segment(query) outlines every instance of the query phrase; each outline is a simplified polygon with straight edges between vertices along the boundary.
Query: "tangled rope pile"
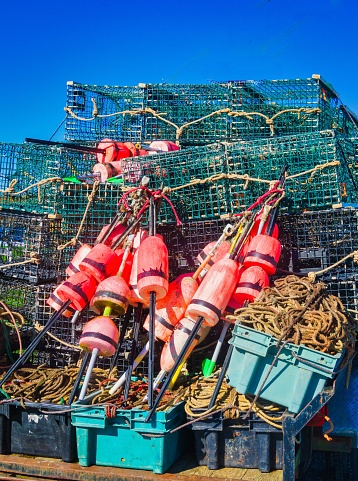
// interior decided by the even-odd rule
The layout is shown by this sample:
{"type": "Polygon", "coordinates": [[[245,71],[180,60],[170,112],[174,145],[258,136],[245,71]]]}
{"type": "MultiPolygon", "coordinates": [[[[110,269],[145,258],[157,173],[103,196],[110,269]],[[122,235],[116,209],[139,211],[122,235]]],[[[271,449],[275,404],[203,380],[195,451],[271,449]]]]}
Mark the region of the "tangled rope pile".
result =
{"type": "MultiPolygon", "coordinates": [[[[34,368],[23,368],[16,371],[10,379],[9,383],[3,384],[2,389],[7,397],[12,398],[25,398],[30,401],[37,402],[49,401],[52,403],[57,403],[66,404],[70,396],[79,368],[75,365],[66,366],[65,368],[55,368],[57,369],[46,368],[44,364],[34,368]]],[[[99,368],[94,368],[91,376],[87,394],[97,390],[101,382],[108,378],[109,374],[108,370],[104,370],[99,368]]]]}
{"type": "Polygon", "coordinates": [[[323,283],[314,283],[310,278],[300,278],[294,275],[290,275],[284,278],[276,280],[272,288],[263,289],[255,301],[247,307],[236,310],[234,315],[228,317],[258,331],[267,333],[277,338],[279,342],[284,339],[297,345],[303,344],[310,348],[333,355],[339,353],[345,348],[350,355],[353,351],[356,337],[357,325],[355,321],[344,308],[339,298],[328,294],[323,283]]]}

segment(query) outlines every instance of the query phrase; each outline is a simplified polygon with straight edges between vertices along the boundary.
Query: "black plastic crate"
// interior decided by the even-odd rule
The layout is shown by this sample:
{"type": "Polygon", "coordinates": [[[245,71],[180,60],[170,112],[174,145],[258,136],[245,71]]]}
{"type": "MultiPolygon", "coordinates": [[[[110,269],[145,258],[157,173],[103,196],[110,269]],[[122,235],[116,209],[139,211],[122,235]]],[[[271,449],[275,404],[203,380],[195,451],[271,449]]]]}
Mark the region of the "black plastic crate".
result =
{"type": "Polygon", "coordinates": [[[59,412],[62,410],[68,410],[68,406],[63,406],[54,404],[26,402],[26,410],[19,401],[13,400],[0,405],[0,454],[17,454],[33,456],[40,456],[54,458],[59,458],[66,462],[73,462],[77,460],[76,430],[71,424],[71,412],[59,412]],[[59,411],[55,414],[47,415],[40,411],[42,411],[59,411]]]}
{"type": "Polygon", "coordinates": [[[45,215],[26,214],[28,213],[1,210],[0,215],[0,267],[9,264],[11,266],[1,269],[1,274],[10,277],[27,281],[38,284],[51,281],[55,279],[59,273],[60,265],[60,252],[57,248],[61,243],[61,219],[50,219],[45,215]],[[11,265],[31,260],[32,258],[37,259],[38,263],[33,262],[17,265],[11,265]]]}

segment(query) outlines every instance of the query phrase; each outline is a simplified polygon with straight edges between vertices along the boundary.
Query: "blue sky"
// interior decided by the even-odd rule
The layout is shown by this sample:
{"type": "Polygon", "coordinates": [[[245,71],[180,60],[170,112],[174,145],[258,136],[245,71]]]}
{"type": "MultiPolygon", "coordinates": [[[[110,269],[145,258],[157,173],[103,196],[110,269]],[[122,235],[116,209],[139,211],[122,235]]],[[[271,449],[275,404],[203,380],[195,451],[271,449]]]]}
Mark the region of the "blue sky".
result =
{"type": "MultiPolygon", "coordinates": [[[[358,72],[357,34],[358,2],[354,0],[255,0],[224,2],[217,0],[184,0],[172,3],[154,0],[130,2],[111,0],[101,1],[87,0],[11,1],[0,0],[2,17],[0,36],[2,72],[0,76],[0,142],[21,142],[27,137],[49,139],[64,117],[63,109],[66,103],[66,82],[71,79],[82,83],[102,85],[135,85],[141,82],[204,83],[211,79],[257,79],[306,78],[319,73],[335,87],[344,103],[358,114],[357,76],[358,72]]],[[[60,141],[63,137],[63,129],[54,137],[60,141]]]]}

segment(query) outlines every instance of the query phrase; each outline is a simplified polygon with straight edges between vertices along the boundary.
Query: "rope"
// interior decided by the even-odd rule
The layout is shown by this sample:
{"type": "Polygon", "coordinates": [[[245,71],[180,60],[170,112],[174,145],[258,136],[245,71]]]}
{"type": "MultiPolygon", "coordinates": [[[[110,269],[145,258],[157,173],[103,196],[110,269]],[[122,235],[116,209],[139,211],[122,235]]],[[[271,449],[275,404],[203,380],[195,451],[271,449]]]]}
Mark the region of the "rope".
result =
{"type": "Polygon", "coordinates": [[[41,260],[36,252],[30,252],[30,259],[23,261],[15,263],[11,263],[2,265],[0,265],[0,270],[5,268],[14,266],[19,265],[23,265],[29,263],[36,263],[38,266],[41,262],[41,260]]]}
{"type": "Polygon", "coordinates": [[[18,179],[13,179],[5,190],[1,189],[0,188],[0,192],[14,196],[20,195],[21,194],[37,186],[40,188],[43,185],[53,182],[59,182],[63,183],[62,179],[58,177],[50,177],[52,178],[43,179],[29,186],[18,192],[14,192],[14,188],[17,183],[18,183],[18,179]]]}
{"type": "MultiPolygon", "coordinates": [[[[73,345],[66,342],[60,339],[53,334],[48,331],[47,330],[46,334],[58,342],[66,346],[66,347],[73,348],[71,349],[82,351],[82,349],[78,346],[73,345]]],[[[44,328],[44,326],[42,326],[38,323],[40,322],[35,322],[34,327],[37,333],[42,331],[44,328]]]]}
{"type": "Polygon", "coordinates": [[[71,245],[74,246],[79,242],[79,237],[85,222],[85,220],[87,216],[88,211],[94,199],[100,183],[99,181],[95,181],[90,195],[88,197],[88,202],[81,221],[80,225],[76,234],[71,240],[64,244],[57,247],[58,250],[62,250],[71,245]]]}
{"type": "Polygon", "coordinates": [[[326,272],[344,262],[348,259],[352,257],[353,257],[353,261],[354,263],[358,263],[358,250],[356,250],[351,253],[338,261],[330,266],[319,271],[313,272],[309,272],[308,274],[308,278],[313,282],[315,281],[316,277],[317,276],[322,274],[326,272]]]}
{"type": "Polygon", "coordinates": [[[190,122],[185,123],[180,126],[163,117],[167,113],[159,113],[148,107],[144,109],[140,109],[126,110],[109,114],[98,114],[98,109],[94,97],[92,100],[94,106],[91,118],[78,117],[69,107],[65,107],[64,110],[77,120],[84,121],[92,121],[98,118],[105,118],[115,116],[128,114],[133,116],[134,115],[149,114],[172,126],[176,131],[176,142],[179,146],[179,139],[183,131],[189,126],[203,121],[209,118],[223,114],[226,114],[230,117],[245,117],[250,120],[253,120],[254,115],[259,116],[264,118],[266,122],[270,127],[271,136],[274,136],[274,127],[275,129],[274,119],[280,115],[289,112],[297,113],[299,120],[302,112],[308,114],[314,113],[318,114],[322,111],[318,108],[314,108],[286,109],[281,111],[270,117],[260,112],[233,111],[228,108],[218,110],[190,122]]]}
{"type": "Polygon", "coordinates": [[[12,324],[7,324],[5,320],[1,319],[1,321],[5,324],[12,326],[13,325],[15,329],[18,338],[19,344],[19,354],[21,357],[22,353],[22,341],[20,333],[14,316],[16,316],[20,318],[20,328],[22,329],[23,326],[25,322],[23,317],[20,313],[13,312],[8,308],[4,302],[0,300],[0,304],[3,308],[6,311],[1,313],[1,317],[8,314],[11,320],[12,324]]]}

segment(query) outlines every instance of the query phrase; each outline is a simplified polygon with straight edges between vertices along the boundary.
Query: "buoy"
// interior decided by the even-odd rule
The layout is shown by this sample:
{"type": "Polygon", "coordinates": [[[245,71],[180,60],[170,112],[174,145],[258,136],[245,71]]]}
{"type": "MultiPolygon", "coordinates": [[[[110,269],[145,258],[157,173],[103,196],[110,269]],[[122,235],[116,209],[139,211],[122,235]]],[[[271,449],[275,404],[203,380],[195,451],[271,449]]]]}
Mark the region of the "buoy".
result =
{"type": "Polygon", "coordinates": [[[142,303],[144,307],[148,308],[150,303],[146,301],[139,295],[137,283],[137,266],[138,252],[138,248],[134,254],[131,272],[129,282],[130,296],[129,300],[129,304],[135,307],[139,304],[137,303],[142,303]]]}
{"type": "MultiPolygon", "coordinates": [[[[134,255],[132,252],[128,252],[126,260],[124,266],[122,270],[121,277],[125,280],[127,284],[129,284],[131,272],[132,271],[133,259],[134,255]]],[[[115,250],[115,252],[118,256],[120,261],[122,264],[122,260],[125,253],[125,249],[119,248],[115,250]]]]}
{"type": "Polygon", "coordinates": [[[245,267],[257,266],[261,267],[270,275],[274,274],[280,257],[281,249],[281,245],[278,240],[270,236],[261,234],[254,237],[250,243],[249,247],[249,251],[246,256],[243,263],[245,267]]]}
{"type": "MultiPolygon", "coordinates": [[[[169,373],[189,336],[195,324],[195,321],[189,318],[183,318],[177,325],[170,338],[164,346],[161,355],[160,364],[162,369],[169,373]]],[[[203,332],[203,327],[201,327],[198,332],[195,336],[194,339],[186,353],[183,360],[185,361],[190,354],[194,348],[198,343],[203,332]]]]}
{"type": "Polygon", "coordinates": [[[135,236],[133,243],[133,251],[135,252],[141,243],[146,239],[147,235],[147,231],[140,229],[135,236]]]}
{"type": "Polygon", "coordinates": [[[71,300],[70,307],[80,312],[90,301],[95,292],[97,286],[97,282],[95,278],[89,274],[85,272],[78,272],[70,277],[57,287],[57,292],[59,297],[64,301],[71,300]]]}
{"type": "Polygon", "coordinates": [[[79,397],[79,400],[83,400],[85,396],[90,378],[97,356],[108,357],[112,356],[115,353],[119,338],[119,333],[117,328],[111,319],[105,315],[101,317],[98,317],[88,322],[84,327],[79,343],[80,347],[86,351],[92,353],[91,358],[82,387],[79,397]]]}
{"type": "MultiPolygon", "coordinates": [[[[254,225],[250,233],[251,239],[255,237],[257,234],[260,224],[262,215],[260,213],[255,219],[254,225]]],[[[277,239],[279,234],[279,230],[277,224],[275,223],[272,235],[275,239],[277,239]]],[[[261,234],[266,235],[266,231],[267,229],[268,223],[266,222],[260,233],[261,234]]]]}
{"type": "MultiPolygon", "coordinates": [[[[59,287],[58,285],[56,288],[50,296],[46,301],[47,304],[55,310],[58,311],[62,306],[64,302],[59,296],[59,295],[58,291],[59,287]]],[[[66,309],[62,314],[64,317],[69,318],[74,314],[75,310],[69,306],[66,309]]]]}
{"type": "Polygon", "coordinates": [[[213,265],[207,274],[196,292],[194,297],[188,307],[185,315],[196,321],[199,317],[204,317],[204,324],[211,326],[215,325],[219,320],[236,286],[238,277],[238,265],[233,259],[222,259],[213,265]]]}
{"type": "Polygon", "coordinates": [[[137,250],[138,251],[137,268],[137,284],[140,297],[144,298],[148,303],[151,292],[155,292],[158,300],[164,298],[168,292],[169,284],[168,280],[169,276],[168,255],[167,249],[164,243],[159,237],[153,236],[149,236],[142,243],[137,250]]]}
{"type": "Polygon", "coordinates": [[[168,152],[175,151],[179,150],[179,148],[174,142],[168,141],[153,141],[149,146],[150,148],[162,150],[160,151],[164,152],[168,152]]]}
{"type": "MultiPolygon", "coordinates": [[[[227,240],[222,243],[208,262],[206,266],[202,271],[205,276],[208,271],[216,262],[220,260],[230,251],[231,245],[227,240]]],[[[202,251],[196,256],[200,263],[201,263],[205,260],[211,250],[216,244],[216,242],[211,242],[206,245],[202,251]]]]}
{"type": "Polygon", "coordinates": [[[80,271],[79,269],[79,265],[82,261],[92,249],[88,244],[83,244],[78,250],[70,262],[68,266],[65,271],[68,276],[75,274],[80,271]]]}
{"type": "MultiPolygon", "coordinates": [[[[192,274],[183,274],[169,284],[168,294],[161,300],[157,302],[155,314],[155,337],[165,342],[169,339],[175,327],[184,316],[186,309],[194,295],[198,287],[197,282],[191,278],[192,274]]],[[[149,315],[148,315],[143,325],[144,328],[149,331],[149,315]]]]}
{"type": "Polygon", "coordinates": [[[269,286],[269,278],[267,273],[264,269],[260,267],[255,265],[242,270],[238,283],[233,294],[233,299],[237,302],[243,304],[245,300],[253,302],[260,293],[263,288],[269,286]]]}
{"type": "Polygon", "coordinates": [[[105,236],[107,231],[110,226],[110,223],[102,228],[95,242],[95,246],[99,243],[103,243],[108,246],[111,246],[112,243],[115,242],[124,231],[126,227],[122,224],[119,224],[116,226],[114,228],[105,241],[106,242],[102,242],[102,238],[105,236]]]}
{"type": "Polygon", "coordinates": [[[92,300],[91,304],[98,312],[104,312],[106,307],[110,307],[111,311],[110,316],[117,317],[124,314],[128,306],[128,302],[130,295],[130,291],[126,282],[122,277],[116,276],[111,276],[100,283],[97,288],[92,300]]]}
{"type": "Polygon", "coordinates": [[[145,151],[147,150],[137,148],[136,145],[130,142],[125,142],[124,145],[129,149],[131,156],[132,157],[136,157],[146,155],[148,155],[148,151],[145,151]]]}
{"type": "Polygon", "coordinates": [[[240,308],[242,307],[242,303],[238,302],[234,299],[234,294],[233,294],[228,303],[224,311],[222,318],[225,321],[227,321],[231,323],[235,323],[235,321],[228,319],[227,318],[228,315],[234,315],[235,311],[240,308]]]}
{"type": "Polygon", "coordinates": [[[87,255],[81,262],[79,266],[80,271],[90,274],[99,282],[103,281],[105,278],[109,277],[117,272],[120,266],[120,261],[116,253],[109,247],[103,244],[97,244],[87,255]]]}
{"type": "Polygon", "coordinates": [[[108,179],[114,177],[115,177],[121,174],[121,161],[114,161],[116,162],[102,163],[98,163],[94,165],[93,169],[93,173],[97,173],[100,174],[100,182],[104,182],[108,179]]]}
{"type": "Polygon", "coordinates": [[[105,154],[101,153],[97,153],[97,159],[99,163],[107,163],[117,161],[124,158],[130,157],[130,152],[127,146],[121,142],[114,141],[110,139],[104,139],[98,144],[97,148],[106,150],[105,154]]]}

